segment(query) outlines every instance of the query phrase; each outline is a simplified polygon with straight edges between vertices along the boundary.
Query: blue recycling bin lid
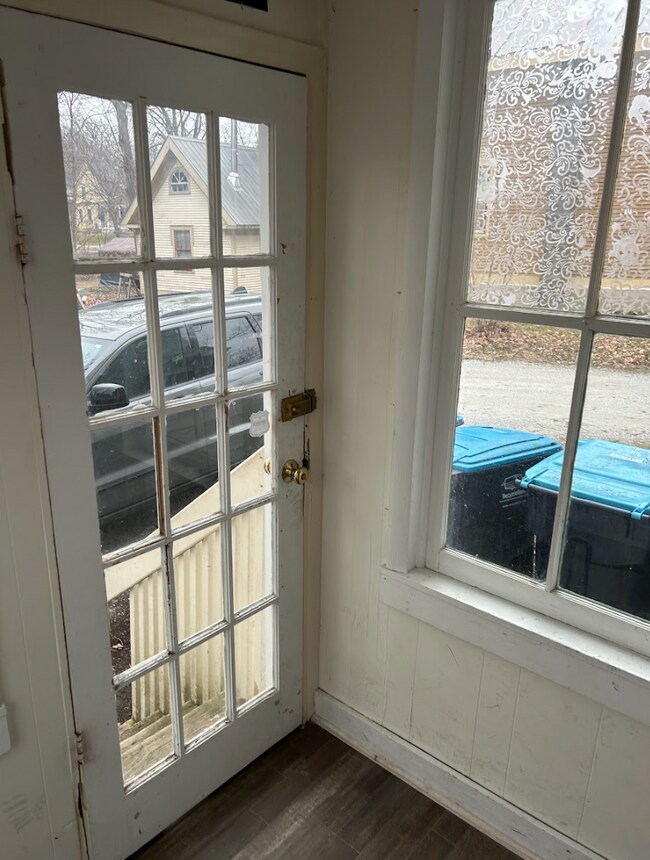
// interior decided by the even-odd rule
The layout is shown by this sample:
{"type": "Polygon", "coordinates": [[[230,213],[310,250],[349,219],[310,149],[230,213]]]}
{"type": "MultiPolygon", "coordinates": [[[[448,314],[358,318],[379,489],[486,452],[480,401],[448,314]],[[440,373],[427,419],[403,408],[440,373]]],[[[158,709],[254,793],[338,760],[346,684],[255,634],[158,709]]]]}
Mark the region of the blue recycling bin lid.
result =
{"type": "Polygon", "coordinates": [[[463,425],[457,428],[455,435],[453,469],[462,472],[475,472],[528,459],[532,457],[544,458],[562,449],[555,440],[541,435],[507,428],[463,425]]]}
{"type": "Polygon", "coordinates": [[[456,426],[460,426],[464,424],[464,419],[462,415],[458,413],[456,417],[456,426]]]}
{"type": "MultiPolygon", "coordinates": [[[[572,497],[627,512],[637,521],[650,512],[650,450],[603,440],[586,440],[579,443],[576,455],[572,488],[572,497]]],[[[563,459],[563,451],[540,462],[528,469],[521,483],[522,487],[534,486],[557,493],[559,489],[563,459]]]]}

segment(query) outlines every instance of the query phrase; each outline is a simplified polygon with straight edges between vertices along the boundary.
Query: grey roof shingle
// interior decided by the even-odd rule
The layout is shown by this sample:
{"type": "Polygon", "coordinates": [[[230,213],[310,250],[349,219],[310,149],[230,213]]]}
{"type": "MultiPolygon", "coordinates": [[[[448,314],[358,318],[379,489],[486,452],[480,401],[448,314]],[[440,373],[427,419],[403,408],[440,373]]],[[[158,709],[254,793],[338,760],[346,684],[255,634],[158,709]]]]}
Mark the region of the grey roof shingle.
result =
{"type": "MultiPolygon", "coordinates": [[[[260,225],[260,167],[259,149],[239,146],[236,150],[236,171],[233,171],[233,154],[229,143],[221,143],[221,181],[222,205],[230,220],[237,225],[260,225]],[[237,188],[228,178],[231,172],[237,172],[239,179],[237,188]]],[[[184,137],[172,136],[171,140],[189,168],[207,185],[208,181],[207,149],[205,140],[184,137]]]]}

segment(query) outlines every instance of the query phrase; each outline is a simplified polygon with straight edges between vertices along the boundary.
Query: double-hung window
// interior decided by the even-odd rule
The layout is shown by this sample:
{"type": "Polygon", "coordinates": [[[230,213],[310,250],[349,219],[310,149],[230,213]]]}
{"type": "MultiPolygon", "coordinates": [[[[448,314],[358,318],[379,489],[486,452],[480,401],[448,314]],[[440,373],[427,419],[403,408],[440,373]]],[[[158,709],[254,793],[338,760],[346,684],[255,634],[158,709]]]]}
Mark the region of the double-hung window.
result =
{"type": "Polygon", "coordinates": [[[174,228],[172,230],[173,247],[174,251],[174,257],[179,258],[188,258],[192,256],[192,232],[190,228],[174,228]]]}
{"type": "Polygon", "coordinates": [[[650,656],[650,0],[470,0],[454,13],[463,35],[463,82],[449,102],[457,115],[456,142],[446,152],[446,236],[435,262],[433,368],[425,425],[420,460],[416,451],[414,480],[431,468],[432,480],[423,487],[428,510],[411,509],[411,521],[420,520],[416,567],[425,567],[510,602],[650,656]]]}

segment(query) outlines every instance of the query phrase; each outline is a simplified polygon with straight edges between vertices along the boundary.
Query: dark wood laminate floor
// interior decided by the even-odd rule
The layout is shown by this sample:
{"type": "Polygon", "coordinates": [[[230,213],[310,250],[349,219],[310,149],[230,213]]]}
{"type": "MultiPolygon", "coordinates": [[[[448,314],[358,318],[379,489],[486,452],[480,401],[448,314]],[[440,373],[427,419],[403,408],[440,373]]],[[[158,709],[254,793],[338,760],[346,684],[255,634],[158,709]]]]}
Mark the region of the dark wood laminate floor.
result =
{"type": "Polygon", "coordinates": [[[134,856],[141,860],[329,860],[518,860],[514,855],[314,724],[309,724],[284,739],[134,856]]]}

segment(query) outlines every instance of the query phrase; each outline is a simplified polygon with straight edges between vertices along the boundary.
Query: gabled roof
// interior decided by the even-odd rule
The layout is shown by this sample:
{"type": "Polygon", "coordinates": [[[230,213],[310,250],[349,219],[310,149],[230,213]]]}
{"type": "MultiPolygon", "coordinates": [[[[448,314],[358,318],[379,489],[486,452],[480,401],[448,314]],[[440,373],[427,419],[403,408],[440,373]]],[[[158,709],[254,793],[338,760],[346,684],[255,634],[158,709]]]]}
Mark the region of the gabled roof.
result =
{"type": "MultiPolygon", "coordinates": [[[[257,148],[238,146],[233,153],[230,143],[221,143],[221,182],[222,208],[227,221],[237,226],[260,225],[260,197],[259,152],[257,148]],[[228,178],[235,172],[239,178],[235,183],[228,178]]],[[[177,162],[188,172],[206,196],[208,195],[207,141],[188,137],[169,136],[163,145],[151,168],[151,179],[154,196],[177,162]]],[[[137,224],[138,205],[135,199],[131,204],[123,220],[125,226],[137,224]]]]}

